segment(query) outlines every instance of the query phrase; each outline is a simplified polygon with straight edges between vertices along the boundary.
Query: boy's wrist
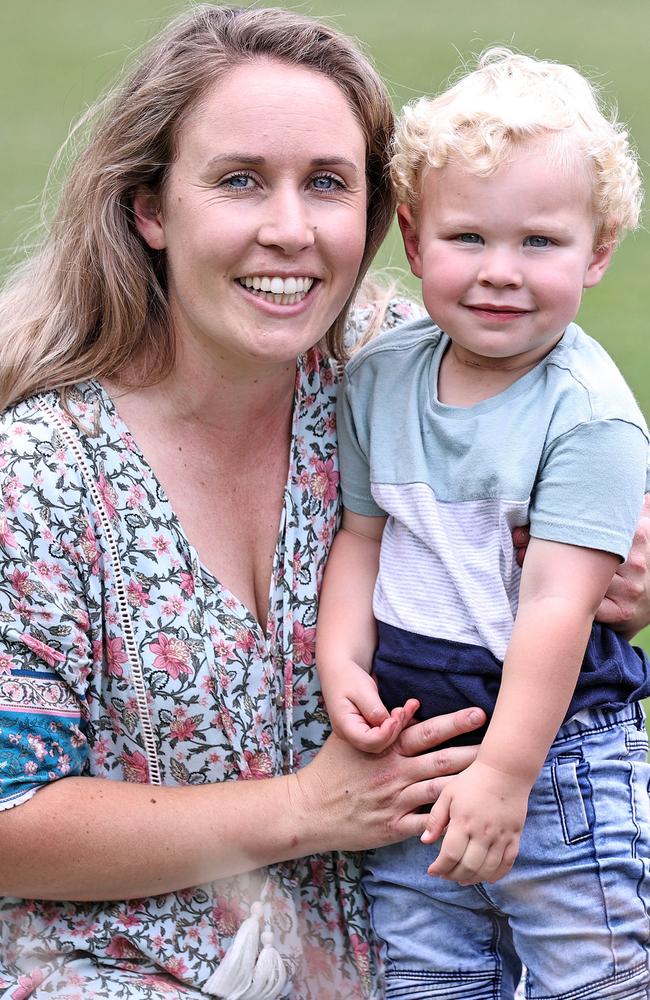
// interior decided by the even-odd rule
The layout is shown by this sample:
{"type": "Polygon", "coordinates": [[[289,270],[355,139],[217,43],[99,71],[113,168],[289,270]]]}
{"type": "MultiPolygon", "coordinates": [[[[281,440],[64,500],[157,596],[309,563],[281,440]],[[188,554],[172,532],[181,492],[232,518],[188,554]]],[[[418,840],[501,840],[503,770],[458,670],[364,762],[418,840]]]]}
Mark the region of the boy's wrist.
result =
{"type": "Polygon", "coordinates": [[[508,753],[498,752],[480,745],[476,759],[476,763],[488,767],[502,775],[508,780],[513,780],[530,790],[538,777],[543,761],[534,760],[524,753],[519,751],[508,753]]]}

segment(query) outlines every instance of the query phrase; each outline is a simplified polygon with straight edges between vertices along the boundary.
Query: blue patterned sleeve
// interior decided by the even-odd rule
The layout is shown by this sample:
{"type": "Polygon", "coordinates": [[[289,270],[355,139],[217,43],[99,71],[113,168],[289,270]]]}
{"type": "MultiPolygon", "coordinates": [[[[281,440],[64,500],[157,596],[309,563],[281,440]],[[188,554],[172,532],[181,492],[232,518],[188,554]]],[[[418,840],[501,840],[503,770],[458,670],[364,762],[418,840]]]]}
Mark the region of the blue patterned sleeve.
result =
{"type": "Polygon", "coordinates": [[[0,489],[0,810],[25,802],[39,788],[60,777],[83,774],[88,762],[86,684],[92,658],[88,611],[85,604],[79,553],[84,550],[70,541],[76,532],[82,535],[87,528],[74,525],[73,504],[66,510],[60,463],[54,450],[41,440],[35,442],[29,422],[4,418],[2,439],[0,489]]]}

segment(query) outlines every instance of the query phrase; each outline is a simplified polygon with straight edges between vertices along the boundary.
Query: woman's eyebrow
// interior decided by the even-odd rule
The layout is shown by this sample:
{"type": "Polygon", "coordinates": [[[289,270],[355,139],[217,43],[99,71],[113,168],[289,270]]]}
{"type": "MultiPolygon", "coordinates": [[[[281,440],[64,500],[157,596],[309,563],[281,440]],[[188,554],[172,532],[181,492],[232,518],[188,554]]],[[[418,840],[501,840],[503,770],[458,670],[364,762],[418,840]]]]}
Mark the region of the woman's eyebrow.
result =
{"type": "MultiPolygon", "coordinates": [[[[264,165],[267,159],[263,156],[233,151],[211,157],[206,164],[206,169],[221,166],[225,163],[235,163],[247,165],[264,165]]],[[[340,156],[323,156],[310,159],[311,167],[344,166],[358,174],[358,168],[354,161],[348,158],[340,156]]]]}

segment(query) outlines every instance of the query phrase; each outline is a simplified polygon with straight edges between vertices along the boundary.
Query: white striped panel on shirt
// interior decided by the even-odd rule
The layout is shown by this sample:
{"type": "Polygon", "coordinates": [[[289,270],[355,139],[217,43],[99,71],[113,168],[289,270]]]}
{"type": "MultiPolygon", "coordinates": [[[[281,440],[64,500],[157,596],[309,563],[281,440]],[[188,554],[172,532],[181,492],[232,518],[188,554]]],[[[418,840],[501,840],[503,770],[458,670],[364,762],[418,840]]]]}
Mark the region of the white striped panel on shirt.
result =
{"type": "Polygon", "coordinates": [[[429,485],[421,483],[392,485],[373,483],[372,490],[375,500],[389,515],[382,539],[379,574],[375,590],[373,606],[376,618],[397,627],[420,634],[483,646],[502,660],[510,637],[517,605],[520,572],[515,560],[511,534],[513,528],[527,522],[528,502],[497,499],[458,501],[439,501],[429,485]]]}

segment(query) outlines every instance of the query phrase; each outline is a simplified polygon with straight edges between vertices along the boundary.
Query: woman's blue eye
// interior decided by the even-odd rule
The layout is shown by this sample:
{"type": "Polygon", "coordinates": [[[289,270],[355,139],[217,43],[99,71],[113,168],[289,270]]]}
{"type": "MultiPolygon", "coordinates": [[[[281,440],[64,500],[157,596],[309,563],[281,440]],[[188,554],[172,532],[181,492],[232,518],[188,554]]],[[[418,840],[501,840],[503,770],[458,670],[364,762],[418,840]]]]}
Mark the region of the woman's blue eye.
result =
{"type": "Polygon", "coordinates": [[[239,190],[244,190],[249,186],[249,182],[252,182],[250,175],[244,174],[236,174],[228,177],[225,182],[229,187],[239,190]]]}
{"type": "Polygon", "coordinates": [[[524,245],[536,248],[548,248],[551,244],[551,240],[547,237],[535,235],[531,235],[524,240],[524,245]]]}
{"type": "Polygon", "coordinates": [[[482,243],[482,238],[479,234],[475,233],[462,233],[457,236],[459,242],[465,243],[473,245],[482,243]]]}
{"type": "Polygon", "coordinates": [[[322,191],[330,191],[342,186],[340,181],[338,181],[335,177],[327,175],[319,175],[321,176],[314,177],[312,182],[315,189],[322,191]]]}

